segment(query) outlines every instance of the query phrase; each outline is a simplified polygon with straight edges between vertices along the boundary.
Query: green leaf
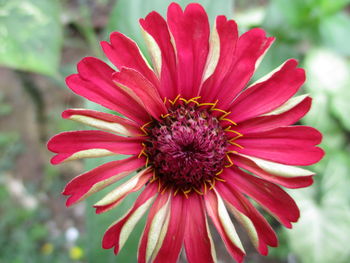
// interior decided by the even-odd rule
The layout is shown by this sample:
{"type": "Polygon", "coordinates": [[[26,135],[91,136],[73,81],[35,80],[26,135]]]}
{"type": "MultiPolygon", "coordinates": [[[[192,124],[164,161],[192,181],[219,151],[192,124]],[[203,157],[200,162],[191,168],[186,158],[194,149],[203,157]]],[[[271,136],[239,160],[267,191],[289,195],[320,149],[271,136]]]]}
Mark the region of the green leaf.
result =
{"type": "Polygon", "coordinates": [[[319,29],[322,40],[325,45],[345,55],[350,55],[350,37],[349,33],[350,23],[350,16],[345,13],[338,13],[334,15],[326,18],[322,20],[319,26],[319,29]]]}
{"type": "Polygon", "coordinates": [[[343,263],[348,262],[350,254],[348,247],[350,240],[350,210],[344,208],[349,206],[350,196],[347,189],[350,182],[348,175],[350,172],[350,161],[348,156],[343,153],[338,153],[329,158],[324,169],[324,173],[320,178],[320,175],[316,175],[316,182],[319,186],[297,191],[293,195],[301,210],[301,218],[292,230],[286,230],[290,243],[292,251],[305,263],[323,263],[334,262],[335,258],[337,263],[343,263]]]}
{"type": "Polygon", "coordinates": [[[62,39],[62,31],[59,16],[60,7],[58,0],[28,0],[24,1],[20,0],[13,0],[9,1],[0,1],[0,64],[17,69],[30,71],[54,76],[58,69],[60,55],[60,51],[62,39]]]}

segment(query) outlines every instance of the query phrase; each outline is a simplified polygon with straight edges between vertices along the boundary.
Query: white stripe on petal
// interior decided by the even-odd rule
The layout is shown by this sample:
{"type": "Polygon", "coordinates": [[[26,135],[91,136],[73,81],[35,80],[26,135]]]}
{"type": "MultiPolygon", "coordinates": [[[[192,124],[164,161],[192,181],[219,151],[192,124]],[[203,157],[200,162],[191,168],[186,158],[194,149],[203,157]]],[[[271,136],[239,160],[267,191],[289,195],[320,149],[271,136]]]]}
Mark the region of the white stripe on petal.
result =
{"type": "Polygon", "coordinates": [[[210,48],[208,56],[204,74],[202,75],[204,76],[202,82],[203,82],[211,76],[214,72],[216,68],[219,61],[220,55],[220,40],[216,27],[216,21],[210,37],[210,48]]]}
{"type": "Polygon", "coordinates": [[[75,153],[70,156],[63,161],[61,162],[66,162],[68,161],[80,159],[84,158],[88,158],[103,157],[108,156],[117,155],[117,154],[108,150],[104,149],[89,149],[87,150],[83,150],[75,153]]]}
{"type": "Polygon", "coordinates": [[[147,200],[146,202],[136,209],[134,213],[130,216],[128,220],[121,229],[119,241],[119,251],[121,250],[129,236],[132,231],[137,223],[148,209],[157,196],[155,195],[147,200]]]}
{"type": "Polygon", "coordinates": [[[149,261],[151,262],[155,259],[158,253],[162,246],[164,240],[167,233],[168,227],[170,220],[170,210],[167,214],[166,212],[166,217],[163,226],[161,228],[161,232],[160,232],[158,240],[155,248],[152,254],[152,259],[149,261]]]}
{"type": "Polygon", "coordinates": [[[299,95],[301,96],[294,97],[290,99],[282,105],[274,110],[270,112],[263,115],[262,116],[276,115],[281,114],[291,109],[303,101],[308,95],[309,94],[305,94],[303,95],[299,95]]]}
{"type": "Polygon", "coordinates": [[[155,72],[158,77],[159,78],[160,78],[162,65],[162,56],[161,51],[158,45],[152,36],[141,27],[141,31],[149,52],[151,56],[155,72]]]}
{"type": "Polygon", "coordinates": [[[255,157],[250,156],[242,154],[237,154],[248,159],[252,161],[258,166],[265,171],[271,174],[283,177],[290,178],[304,176],[309,176],[314,175],[314,172],[298,167],[294,166],[286,165],[269,161],[255,157]]]}
{"type": "Polygon", "coordinates": [[[220,195],[215,191],[217,197],[218,203],[218,215],[221,223],[225,232],[228,237],[240,250],[244,252],[245,251],[236,231],[234,226],[229,216],[228,212],[220,195]]]}
{"type": "MultiPolygon", "coordinates": [[[[170,198],[170,194],[169,197],[167,201],[163,206],[155,215],[150,226],[147,243],[146,254],[146,262],[149,262],[150,259],[154,253],[155,250],[157,246],[158,240],[159,242],[162,235],[164,239],[167,228],[163,229],[163,225],[166,220],[169,213],[169,207],[171,196],[170,198]]],[[[161,240],[161,244],[162,242],[163,240],[161,240]]]]}

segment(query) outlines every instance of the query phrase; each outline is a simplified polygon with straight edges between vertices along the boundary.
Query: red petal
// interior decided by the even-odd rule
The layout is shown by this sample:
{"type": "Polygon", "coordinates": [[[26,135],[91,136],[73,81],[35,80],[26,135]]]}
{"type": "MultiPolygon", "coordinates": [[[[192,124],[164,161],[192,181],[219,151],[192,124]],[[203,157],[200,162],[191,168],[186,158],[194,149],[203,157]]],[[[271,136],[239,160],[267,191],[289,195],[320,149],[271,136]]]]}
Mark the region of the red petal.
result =
{"type": "Polygon", "coordinates": [[[292,58],[286,62],[279,71],[275,73],[267,80],[256,84],[242,92],[232,104],[230,111],[232,112],[228,117],[237,123],[270,112],[283,104],[297,92],[305,80],[305,73],[303,69],[297,68],[298,62],[292,58]]]}
{"type": "MultiPolygon", "coordinates": [[[[109,249],[114,247],[114,253],[117,254],[120,250],[125,241],[128,235],[121,241],[121,233],[129,219],[136,215],[138,211],[143,215],[146,211],[147,208],[151,203],[157,193],[157,184],[149,184],[145,189],[139,196],[135,202],[134,205],[129,212],[127,212],[125,216],[116,222],[105,232],[102,243],[102,247],[105,249],[109,249]]],[[[139,220],[134,220],[137,221],[139,220]]]]}
{"type": "Polygon", "coordinates": [[[321,142],[322,136],[316,129],[305,126],[293,126],[289,127],[283,127],[260,133],[246,135],[234,141],[243,147],[243,149],[238,149],[239,153],[257,157],[268,160],[285,164],[294,165],[310,165],[315,163],[322,159],[324,153],[322,149],[314,146],[321,142]]]}
{"type": "Polygon", "coordinates": [[[267,255],[268,251],[267,245],[275,247],[278,245],[277,237],[274,231],[270,225],[267,221],[249,201],[239,192],[234,188],[230,188],[229,184],[218,182],[215,187],[219,193],[225,200],[239,211],[249,218],[252,222],[257,232],[258,236],[258,249],[262,255],[267,255]]]}
{"type": "Polygon", "coordinates": [[[178,66],[178,81],[179,93],[183,97],[188,99],[193,97],[198,96],[199,89],[202,81],[202,76],[204,71],[209,50],[209,34],[210,32],[208,18],[206,13],[202,6],[198,4],[189,4],[183,12],[179,4],[173,3],[168,7],[167,19],[170,30],[174,39],[176,50],[178,66]]]}
{"type": "Polygon", "coordinates": [[[81,153],[87,150],[103,149],[112,154],[124,154],[128,155],[135,154],[139,154],[142,148],[141,144],[143,140],[142,137],[123,137],[101,131],[93,130],[87,130],[85,131],[79,131],[63,132],[51,138],[48,143],[48,150],[58,154],[51,159],[52,164],[58,164],[70,158],[77,159],[83,158],[89,156],[75,157],[72,155],[81,153]]]}
{"type": "Polygon", "coordinates": [[[194,263],[199,262],[216,262],[214,246],[212,242],[206,218],[204,205],[201,197],[196,194],[189,196],[188,203],[188,210],[187,219],[184,242],[185,249],[188,262],[194,263]]]}
{"type": "Polygon", "coordinates": [[[155,12],[151,12],[145,19],[141,19],[140,23],[142,27],[147,33],[151,35],[157,44],[160,49],[162,58],[162,63],[160,80],[161,82],[160,86],[159,91],[161,98],[167,97],[168,98],[173,99],[180,93],[178,92],[177,79],[176,58],[173,45],[171,42],[171,38],[166,21],[164,19],[162,16],[155,12]]]}
{"type": "MultiPolygon", "coordinates": [[[[202,99],[208,102],[214,102],[220,94],[218,93],[222,92],[222,84],[223,82],[230,72],[231,65],[235,61],[235,57],[236,45],[238,37],[238,32],[236,23],[232,20],[227,20],[225,16],[218,16],[216,19],[216,30],[220,41],[219,46],[220,51],[219,60],[214,72],[203,84],[201,92],[202,99]]],[[[213,46],[217,43],[212,43],[213,46]]]]}
{"type": "Polygon", "coordinates": [[[155,258],[154,263],[165,263],[163,262],[172,263],[176,263],[178,259],[181,248],[183,243],[186,219],[186,215],[188,210],[187,207],[187,203],[182,195],[177,195],[171,199],[170,215],[170,219],[166,235],[163,242],[161,247],[156,257],[155,258]]]}
{"type": "Polygon", "coordinates": [[[287,126],[293,124],[299,120],[310,110],[311,104],[311,98],[307,96],[304,100],[291,109],[283,113],[274,115],[263,116],[250,119],[239,124],[235,129],[237,131],[243,134],[263,132],[266,131],[283,126],[287,126]]]}
{"type": "Polygon", "coordinates": [[[267,172],[262,169],[251,160],[250,160],[239,155],[235,155],[234,159],[235,161],[235,165],[244,169],[258,176],[263,179],[268,181],[272,183],[278,184],[285,187],[290,188],[301,188],[306,187],[312,185],[313,181],[313,177],[312,175],[308,176],[286,177],[275,175],[267,172]]]}
{"type": "Polygon", "coordinates": [[[106,41],[101,42],[102,49],[110,61],[119,69],[123,67],[131,68],[139,72],[153,84],[157,87],[159,86],[159,81],[156,76],[143,57],[136,43],[132,40],[121,33],[117,32],[113,32],[110,36],[111,45],[106,41]]]}
{"type": "Polygon", "coordinates": [[[255,28],[241,35],[238,40],[236,48],[235,59],[232,63],[229,71],[226,77],[221,84],[217,99],[219,100],[218,107],[225,110],[228,108],[232,101],[245,87],[253,75],[257,65],[260,60],[274,41],[274,38],[270,37],[266,37],[265,31],[259,28],[255,28]]]}
{"type": "Polygon", "coordinates": [[[93,193],[102,189],[126,176],[144,165],[144,161],[135,157],[131,157],[126,159],[115,161],[110,162],[102,165],[88,172],[82,174],[76,177],[68,183],[62,193],[65,195],[70,195],[66,203],[67,206],[70,206],[85,198],[93,193]]]}
{"type": "Polygon", "coordinates": [[[262,206],[266,209],[279,220],[282,224],[288,228],[291,228],[292,226],[291,222],[295,222],[299,219],[300,214],[299,210],[295,202],[286,192],[276,185],[255,177],[238,169],[234,167],[231,169],[227,169],[227,172],[222,174],[223,179],[225,179],[227,184],[233,189],[237,189],[255,200],[262,206]]]}
{"type": "Polygon", "coordinates": [[[244,251],[235,244],[226,232],[227,231],[224,226],[220,218],[219,206],[218,202],[219,202],[217,194],[213,191],[210,191],[204,196],[206,208],[208,214],[215,226],[220,235],[223,240],[226,247],[231,256],[239,263],[243,262],[244,257],[245,255],[244,251]]]}
{"type": "Polygon", "coordinates": [[[73,92],[105,107],[118,112],[135,121],[140,124],[144,124],[150,120],[149,116],[142,106],[135,101],[132,97],[116,86],[112,79],[112,75],[115,71],[103,62],[95,58],[89,57],[90,58],[85,58],[79,62],[78,67],[79,74],[74,74],[67,77],[66,82],[68,86],[73,92]]]}
{"type": "Polygon", "coordinates": [[[159,119],[161,114],[166,114],[167,110],[162,100],[161,100],[157,90],[152,84],[139,73],[132,69],[122,68],[120,72],[113,73],[113,80],[116,84],[121,85],[129,89],[137,95],[141,100],[145,108],[154,118],[159,119]]]}

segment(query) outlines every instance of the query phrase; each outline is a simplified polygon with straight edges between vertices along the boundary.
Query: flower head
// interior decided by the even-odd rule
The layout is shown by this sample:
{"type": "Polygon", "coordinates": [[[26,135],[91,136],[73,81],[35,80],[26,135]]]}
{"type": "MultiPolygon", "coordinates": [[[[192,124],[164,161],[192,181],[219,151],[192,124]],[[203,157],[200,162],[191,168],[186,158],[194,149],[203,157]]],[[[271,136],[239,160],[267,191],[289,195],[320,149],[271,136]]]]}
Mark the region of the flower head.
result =
{"type": "Polygon", "coordinates": [[[116,69],[93,57],[84,58],[78,65],[78,73],[67,77],[67,85],[73,92],[124,116],[83,109],[70,109],[63,112],[63,118],[71,119],[101,129],[96,130],[65,132],[55,136],[48,142],[48,148],[57,155],[51,159],[54,164],[77,159],[124,154],[127,158],[106,163],[73,179],[64,189],[63,194],[68,196],[67,205],[71,205],[129,175],[129,180],[117,187],[94,205],[97,213],[105,212],[117,206],[129,193],[142,190],[130,211],[107,230],[103,239],[103,248],[114,248],[115,253],[119,252],[138,220],[149,210],[147,221],[139,246],[138,262],[176,262],[180,251],[184,246],[188,262],[215,262],[215,251],[208,225],[209,217],[222,238],[228,251],[236,261],[242,262],[245,252],[229,215],[230,212],[247,231],[254,245],[261,254],[267,255],[269,246],[277,246],[277,238],[270,225],[248,198],[252,199],[289,229],[299,218],[299,211],[293,199],[280,187],[299,188],[311,185],[313,173],[297,166],[311,165],[319,161],[325,153],[315,145],[321,143],[321,134],[315,129],[305,126],[292,126],[308,112],[311,104],[311,98],[305,95],[292,98],[305,81],[304,70],[297,67],[297,61],[291,59],[267,76],[248,86],[250,80],[258,64],[274,40],[261,29],[253,29],[239,36],[236,23],[223,16],[218,16],[211,34],[207,16],[200,4],[189,4],[183,12],[179,5],[174,3],[169,6],[166,21],[155,11],[139,21],[152,59],[152,67],[147,63],[134,41],[117,32],[111,34],[110,42],[102,42],[103,50],[116,69]]]}

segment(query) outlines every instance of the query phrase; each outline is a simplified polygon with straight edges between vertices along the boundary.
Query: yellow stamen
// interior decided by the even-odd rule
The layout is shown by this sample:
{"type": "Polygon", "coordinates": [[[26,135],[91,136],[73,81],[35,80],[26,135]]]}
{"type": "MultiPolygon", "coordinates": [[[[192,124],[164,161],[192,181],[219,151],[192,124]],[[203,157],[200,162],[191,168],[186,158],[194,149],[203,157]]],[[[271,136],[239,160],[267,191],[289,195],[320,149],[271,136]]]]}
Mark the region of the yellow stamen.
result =
{"type": "Polygon", "coordinates": [[[148,122],[141,126],[140,129],[146,134],[144,135],[148,135],[148,133],[145,129],[145,127],[152,123],[152,121],[148,122]]]}
{"type": "Polygon", "coordinates": [[[167,114],[163,115],[165,114],[161,114],[162,119],[163,118],[166,118],[171,115],[168,113],[167,114]]]}
{"type": "Polygon", "coordinates": [[[238,147],[242,149],[244,149],[244,147],[239,144],[234,142],[230,140],[229,139],[229,143],[238,147]]]}
{"type": "Polygon", "coordinates": [[[195,188],[192,189],[197,193],[201,195],[203,195],[203,193],[197,189],[195,188]]]}
{"type": "Polygon", "coordinates": [[[229,122],[234,125],[237,126],[237,123],[236,123],[230,119],[224,118],[222,118],[221,121],[225,121],[229,122]]]}
{"type": "Polygon", "coordinates": [[[216,175],[220,175],[223,171],[223,169],[220,170],[220,171],[216,173],[216,175]]]}
{"type": "Polygon", "coordinates": [[[175,104],[178,99],[179,99],[181,95],[179,93],[176,98],[173,100],[175,101],[173,101],[169,99],[169,101],[173,106],[175,104]]]}
{"type": "Polygon", "coordinates": [[[218,181],[225,182],[227,181],[223,179],[218,177],[213,178],[218,181]]]}

